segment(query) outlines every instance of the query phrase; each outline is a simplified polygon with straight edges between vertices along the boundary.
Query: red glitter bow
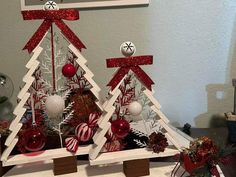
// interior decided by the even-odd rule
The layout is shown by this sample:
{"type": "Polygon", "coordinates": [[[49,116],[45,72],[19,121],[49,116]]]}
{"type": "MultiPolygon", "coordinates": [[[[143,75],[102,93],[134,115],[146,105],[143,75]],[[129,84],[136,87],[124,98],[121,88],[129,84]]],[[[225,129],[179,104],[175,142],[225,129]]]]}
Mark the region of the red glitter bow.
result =
{"type": "Polygon", "coordinates": [[[48,11],[44,10],[40,10],[22,11],[23,19],[26,20],[35,20],[44,19],[43,23],[41,25],[31,38],[27,43],[23,49],[27,49],[30,54],[34,49],[35,49],[51,26],[53,22],[54,23],[60,28],[62,33],[77,49],[81,50],[82,48],[86,48],[85,46],[80,40],[73,32],[62,20],[62,19],[67,20],[78,20],[79,18],[79,13],[77,10],[71,9],[65,9],[61,10],[52,10],[48,11]]]}
{"type": "Polygon", "coordinates": [[[119,83],[126,74],[128,74],[129,70],[132,70],[136,75],[139,80],[150,90],[151,90],[151,87],[154,83],[151,79],[139,66],[140,65],[149,65],[153,63],[153,56],[148,55],[146,56],[139,56],[124,58],[115,58],[107,59],[107,67],[109,68],[116,67],[120,67],[120,68],[116,73],[112,79],[108,84],[107,86],[111,86],[111,90],[113,90],[119,83]]]}

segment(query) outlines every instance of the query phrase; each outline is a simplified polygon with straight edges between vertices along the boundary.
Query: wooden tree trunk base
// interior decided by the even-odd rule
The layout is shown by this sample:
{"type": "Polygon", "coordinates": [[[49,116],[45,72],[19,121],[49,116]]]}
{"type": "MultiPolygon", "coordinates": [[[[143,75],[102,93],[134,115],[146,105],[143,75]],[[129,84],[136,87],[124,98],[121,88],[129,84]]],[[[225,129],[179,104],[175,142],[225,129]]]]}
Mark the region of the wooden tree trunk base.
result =
{"type": "Polygon", "coordinates": [[[54,175],[60,175],[64,174],[73,173],[77,172],[77,160],[76,156],[69,156],[71,157],[66,157],[54,159],[53,162],[53,169],[54,175]]]}
{"type": "Polygon", "coordinates": [[[149,159],[142,159],[140,160],[135,160],[127,161],[123,162],[123,169],[124,173],[126,176],[127,177],[138,177],[143,176],[150,175],[150,169],[149,171],[150,166],[149,159]]]}

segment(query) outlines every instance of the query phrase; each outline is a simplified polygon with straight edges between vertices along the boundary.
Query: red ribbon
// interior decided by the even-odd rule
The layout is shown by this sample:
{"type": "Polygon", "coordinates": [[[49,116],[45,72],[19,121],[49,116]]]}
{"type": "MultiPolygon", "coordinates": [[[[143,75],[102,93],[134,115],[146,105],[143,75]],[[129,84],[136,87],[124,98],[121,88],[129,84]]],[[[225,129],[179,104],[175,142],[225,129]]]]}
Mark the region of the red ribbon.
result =
{"type": "Polygon", "coordinates": [[[23,19],[26,20],[35,20],[44,19],[43,23],[42,23],[38,29],[27,43],[23,49],[27,49],[30,54],[37,46],[43,38],[53,23],[55,23],[61,31],[64,36],[79,50],[83,49],[81,48],[86,48],[85,46],[80,40],[73,32],[62,20],[62,19],[67,20],[78,20],[79,18],[79,13],[77,10],[71,9],[64,9],[60,10],[40,10],[22,11],[23,19]]]}
{"type": "Polygon", "coordinates": [[[140,65],[149,65],[153,63],[153,56],[148,55],[146,56],[139,56],[124,58],[115,58],[107,59],[107,67],[109,68],[116,67],[120,67],[120,68],[116,73],[112,79],[108,84],[107,86],[111,86],[111,90],[112,90],[116,87],[126,74],[128,74],[129,70],[132,70],[136,75],[139,80],[150,90],[151,90],[151,87],[154,83],[151,79],[139,66],[140,65]]]}

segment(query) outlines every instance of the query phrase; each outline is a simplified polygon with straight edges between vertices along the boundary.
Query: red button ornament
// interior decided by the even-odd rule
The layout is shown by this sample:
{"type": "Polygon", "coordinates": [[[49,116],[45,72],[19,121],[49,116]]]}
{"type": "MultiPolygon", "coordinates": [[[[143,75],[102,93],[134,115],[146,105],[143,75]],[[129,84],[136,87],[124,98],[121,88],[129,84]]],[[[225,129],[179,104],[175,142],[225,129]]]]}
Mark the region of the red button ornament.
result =
{"type": "Polygon", "coordinates": [[[111,129],[114,134],[117,138],[121,138],[121,139],[126,137],[129,134],[130,130],[130,126],[129,122],[124,119],[118,119],[114,121],[111,124],[111,129]]]}
{"type": "Polygon", "coordinates": [[[76,69],[74,65],[70,64],[65,64],[62,69],[62,74],[66,77],[70,78],[74,76],[76,73],[76,69]]]}

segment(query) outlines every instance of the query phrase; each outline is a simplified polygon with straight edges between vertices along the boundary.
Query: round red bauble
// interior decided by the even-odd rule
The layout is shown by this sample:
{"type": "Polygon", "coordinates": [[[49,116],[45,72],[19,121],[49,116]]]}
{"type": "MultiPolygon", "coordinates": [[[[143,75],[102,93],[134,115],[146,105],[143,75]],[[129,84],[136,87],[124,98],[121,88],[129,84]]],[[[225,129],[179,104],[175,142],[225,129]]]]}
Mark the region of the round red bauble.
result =
{"type": "Polygon", "coordinates": [[[111,123],[111,129],[114,135],[118,138],[124,138],[129,134],[130,130],[130,126],[129,122],[124,119],[117,119],[111,123]]]}
{"type": "Polygon", "coordinates": [[[69,78],[74,76],[76,73],[76,69],[74,65],[70,64],[65,64],[62,69],[62,73],[65,77],[69,77],[69,78]]]}
{"type": "Polygon", "coordinates": [[[24,139],[24,145],[26,150],[33,152],[39,151],[40,150],[45,146],[46,138],[43,132],[39,127],[34,126],[25,131],[23,135],[24,139]]]}

